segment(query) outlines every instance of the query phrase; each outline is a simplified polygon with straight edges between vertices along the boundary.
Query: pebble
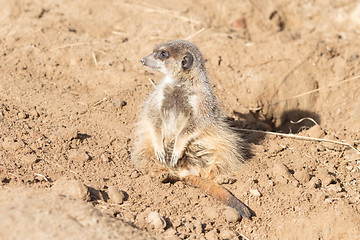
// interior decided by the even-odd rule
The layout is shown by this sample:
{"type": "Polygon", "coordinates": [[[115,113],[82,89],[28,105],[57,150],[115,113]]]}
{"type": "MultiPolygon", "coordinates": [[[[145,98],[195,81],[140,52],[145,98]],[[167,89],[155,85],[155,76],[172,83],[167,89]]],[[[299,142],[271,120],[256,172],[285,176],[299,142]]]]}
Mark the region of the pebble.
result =
{"type": "Polygon", "coordinates": [[[107,163],[111,160],[110,159],[107,154],[102,154],[100,157],[102,161],[102,162],[107,163]]]}
{"type": "Polygon", "coordinates": [[[164,239],[169,240],[181,240],[181,238],[179,236],[175,235],[170,235],[172,236],[168,236],[164,239]]]}
{"type": "Polygon", "coordinates": [[[206,223],[208,224],[204,224],[204,231],[206,232],[211,230],[215,227],[210,223],[206,223]]]}
{"type": "Polygon", "coordinates": [[[74,127],[71,127],[67,128],[59,128],[56,132],[52,134],[49,138],[52,141],[54,141],[58,139],[62,139],[64,141],[69,141],[78,137],[78,129],[74,127]]]}
{"type": "Polygon", "coordinates": [[[76,162],[84,162],[90,159],[89,158],[89,157],[85,151],[74,149],[70,149],[68,155],[68,159],[76,162]]]}
{"type": "Polygon", "coordinates": [[[30,116],[33,116],[31,117],[36,118],[40,116],[38,112],[37,113],[36,109],[34,109],[30,111],[30,116]]]}
{"type": "Polygon", "coordinates": [[[18,113],[19,120],[20,119],[25,119],[29,116],[27,114],[21,111],[21,112],[18,113]]]}
{"type": "Polygon", "coordinates": [[[333,176],[328,173],[329,172],[323,169],[319,169],[317,176],[321,181],[323,186],[327,186],[331,184],[334,180],[333,176]]]}
{"type": "Polygon", "coordinates": [[[350,165],[351,166],[346,166],[346,169],[349,171],[353,170],[354,167],[350,165]]]}
{"type": "Polygon", "coordinates": [[[174,187],[178,189],[184,189],[185,187],[185,185],[182,181],[178,181],[174,183],[174,187]]]}
{"type": "Polygon", "coordinates": [[[21,140],[19,141],[8,138],[5,138],[2,143],[2,147],[6,150],[9,151],[15,151],[23,147],[24,145],[24,144],[21,140]]]}
{"type": "Polygon", "coordinates": [[[315,177],[313,177],[306,185],[308,186],[306,187],[313,188],[319,188],[321,186],[321,182],[319,178],[315,177]]]}
{"type": "Polygon", "coordinates": [[[32,165],[32,164],[36,163],[37,157],[37,156],[33,154],[29,154],[27,155],[26,155],[22,157],[21,156],[21,161],[26,164],[28,165],[32,165]]]}
{"type": "Polygon", "coordinates": [[[333,191],[337,193],[342,191],[343,190],[339,183],[335,183],[337,184],[331,184],[328,186],[328,190],[331,191],[333,191]]]}
{"type": "Polygon", "coordinates": [[[203,210],[205,216],[211,219],[214,219],[218,217],[218,213],[216,208],[212,207],[205,207],[203,210]]]}
{"type": "Polygon", "coordinates": [[[197,234],[201,234],[203,232],[203,228],[202,224],[199,220],[195,220],[193,223],[194,225],[195,231],[197,234]]]}
{"type": "Polygon", "coordinates": [[[307,131],[308,136],[314,138],[323,138],[325,136],[325,132],[322,130],[320,126],[316,124],[316,125],[313,126],[309,129],[307,131]]]}
{"type": "Polygon", "coordinates": [[[218,178],[217,178],[216,182],[220,185],[225,184],[232,184],[236,182],[236,179],[235,178],[231,178],[223,176],[222,176],[218,178]]]}
{"type": "MultiPolygon", "coordinates": [[[[173,236],[176,235],[177,231],[176,230],[172,228],[168,228],[164,233],[165,236],[173,236]]],[[[167,237],[165,238],[168,239],[167,237]]]]}
{"type": "Polygon", "coordinates": [[[240,220],[240,215],[235,209],[231,208],[227,208],[224,212],[223,214],[224,214],[226,221],[231,222],[236,222],[240,220]]]}
{"type": "Polygon", "coordinates": [[[262,195],[259,191],[258,189],[251,189],[249,190],[252,195],[256,197],[261,197],[262,195]]]}
{"type": "Polygon", "coordinates": [[[273,173],[277,181],[281,182],[279,183],[287,184],[288,182],[292,182],[294,186],[298,185],[298,182],[292,174],[290,173],[288,168],[282,163],[275,163],[273,169],[273,173]]]}
{"type": "Polygon", "coordinates": [[[116,186],[110,186],[108,189],[108,195],[111,201],[112,201],[118,204],[122,204],[123,203],[125,199],[125,195],[124,192],[120,191],[116,186]]]}
{"type": "Polygon", "coordinates": [[[182,222],[180,220],[176,219],[173,221],[173,227],[176,228],[180,226],[181,226],[182,222]]]}
{"type": "Polygon", "coordinates": [[[69,197],[85,201],[89,201],[90,199],[90,193],[88,189],[81,181],[77,180],[69,180],[65,178],[64,178],[57,180],[52,188],[52,190],[56,193],[60,195],[64,195],[69,197]]]}
{"type": "Polygon", "coordinates": [[[242,30],[246,29],[246,19],[244,18],[239,18],[235,19],[232,23],[232,26],[235,28],[242,29],[242,30]]]}
{"type": "Polygon", "coordinates": [[[150,213],[147,218],[147,222],[154,226],[155,229],[158,230],[164,229],[166,226],[166,222],[162,216],[157,212],[150,212],[150,213]]]}
{"type": "Polygon", "coordinates": [[[124,219],[129,222],[134,222],[135,220],[135,215],[132,213],[127,211],[126,210],[123,214],[124,219]]]}
{"type": "Polygon", "coordinates": [[[302,169],[298,171],[297,170],[294,174],[294,176],[299,182],[303,183],[305,183],[309,182],[311,177],[310,178],[309,170],[307,169],[302,169]]]}
{"type": "Polygon", "coordinates": [[[138,171],[136,169],[135,172],[134,170],[130,176],[132,179],[138,178],[140,175],[138,171]]]}
{"type": "Polygon", "coordinates": [[[219,235],[221,239],[236,239],[236,234],[234,232],[227,229],[222,229],[224,230],[221,230],[219,235]]]}
{"type": "Polygon", "coordinates": [[[205,234],[205,238],[209,240],[218,240],[217,231],[218,230],[214,229],[210,231],[205,234]]]}
{"type": "Polygon", "coordinates": [[[194,224],[190,223],[185,223],[185,225],[184,225],[187,231],[185,231],[189,233],[193,232],[193,231],[195,228],[194,224]]]}

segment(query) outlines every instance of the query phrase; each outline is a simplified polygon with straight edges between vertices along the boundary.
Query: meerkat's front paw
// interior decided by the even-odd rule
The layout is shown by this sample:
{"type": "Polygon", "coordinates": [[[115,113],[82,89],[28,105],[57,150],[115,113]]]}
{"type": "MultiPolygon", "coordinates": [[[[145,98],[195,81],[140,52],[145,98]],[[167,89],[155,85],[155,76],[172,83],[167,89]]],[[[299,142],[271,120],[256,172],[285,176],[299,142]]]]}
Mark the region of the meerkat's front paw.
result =
{"type": "Polygon", "coordinates": [[[157,158],[163,166],[164,164],[165,166],[165,152],[162,148],[162,150],[158,151],[155,152],[155,154],[157,158]]]}
{"type": "Polygon", "coordinates": [[[174,150],[172,154],[171,161],[170,160],[170,165],[171,167],[175,167],[179,159],[182,157],[183,153],[182,151],[176,151],[174,150]]]}

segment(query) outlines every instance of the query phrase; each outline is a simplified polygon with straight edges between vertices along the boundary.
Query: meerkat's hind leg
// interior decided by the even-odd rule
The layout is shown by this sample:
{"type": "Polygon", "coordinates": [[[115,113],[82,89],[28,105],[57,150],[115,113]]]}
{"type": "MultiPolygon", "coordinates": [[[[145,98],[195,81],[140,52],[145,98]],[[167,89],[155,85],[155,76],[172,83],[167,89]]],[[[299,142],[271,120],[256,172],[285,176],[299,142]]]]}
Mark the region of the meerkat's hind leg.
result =
{"type": "Polygon", "coordinates": [[[196,135],[193,127],[193,124],[189,123],[188,124],[176,137],[175,140],[172,154],[170,164],[171,167],[177,166],[176,165],[178,161],[183,155],[185,151],[185,149],[189,143],[195,136],[196,135]]]}
{"type": "Polygon", "coordinates": [[[173,150],[171,158],[170,165],[171,167],[175,167],[180,159],[183,157],[185,150],[188,144],[194,136],[191,134],[189,135],[182,135],[177,137],[175,141],[173,150]]]}

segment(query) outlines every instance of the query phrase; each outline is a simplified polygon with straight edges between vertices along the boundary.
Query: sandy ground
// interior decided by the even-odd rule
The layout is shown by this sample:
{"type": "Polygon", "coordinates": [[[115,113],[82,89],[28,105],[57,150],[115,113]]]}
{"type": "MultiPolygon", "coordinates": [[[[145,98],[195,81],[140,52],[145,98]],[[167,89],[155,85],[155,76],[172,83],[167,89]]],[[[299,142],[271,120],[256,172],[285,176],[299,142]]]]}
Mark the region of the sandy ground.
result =
{"type": "Polygon", "coordinates": [[[360,156],[356,150],[360,144],[360,68],[360,2],[355,0],[291,1],[202,1],[124,1],[118,0],[96,1],[49,1],[2,0],[0,7],[0,239],[280,239],[360,239],[360,156]],[[253,209],[257,215],[251,220],[230,221],[225,206],[197,189],[186,186],[180,182],[164,184],[134,168],[129,161],[133,140],[133,127],[143,102],[153,89],[151,81],[159,82],[162,75],[146,70],[138,60],[150,53],[156,44],[173,39],[187,39],[195,43],[203,53],[211,82],[224,111],[240,129],[265,130],[280,133],[293,133],[297,136],[319,138],[337,142],[312,141],[241,130],[253,155],[234,177],[234,183],[223,185],[253,209]],[[291,123],[303,118],[311,118],[316,122],[306,119],[297,124],[291,123]],[[338,143],[349,143],[354,148],[338,143]]]}

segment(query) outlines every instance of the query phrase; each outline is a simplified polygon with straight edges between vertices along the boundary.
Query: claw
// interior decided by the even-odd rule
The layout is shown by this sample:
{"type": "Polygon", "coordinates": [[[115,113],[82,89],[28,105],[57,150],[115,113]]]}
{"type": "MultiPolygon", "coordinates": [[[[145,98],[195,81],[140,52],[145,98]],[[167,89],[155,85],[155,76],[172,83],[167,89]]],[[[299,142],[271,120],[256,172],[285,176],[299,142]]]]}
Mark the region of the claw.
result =
{"type": "Polygon", "coordinates": [[[155,154],[157,158],[163,166],[164,164],[165,166],[165,152],[163,151],[159,151],[161,152],[156,152],[155,154]]]}
{"type": "Polygon", "coordinates": [[[177,163],[180,157],[180,154],[178,154],[174,152],[173,153],[171,158],[170,165],[171,167],[175,167],[175,166],[177,163]]]}

